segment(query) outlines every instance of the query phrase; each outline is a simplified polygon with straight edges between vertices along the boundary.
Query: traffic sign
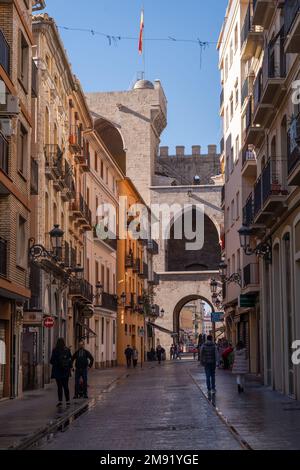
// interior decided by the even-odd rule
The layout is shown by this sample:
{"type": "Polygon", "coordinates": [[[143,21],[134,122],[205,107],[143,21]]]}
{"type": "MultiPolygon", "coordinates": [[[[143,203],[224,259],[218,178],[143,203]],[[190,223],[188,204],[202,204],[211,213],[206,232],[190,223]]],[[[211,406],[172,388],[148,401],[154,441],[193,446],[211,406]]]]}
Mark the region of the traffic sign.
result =
{"type": "Polygon", "coordinates": [[[44,326],[49,329],[54,327],[54,322],[55,324],[54,318],[50,317],[48,317],[44,319],[44,326]]]}
{"type": "Polygon", "coordinates": [[[224,313],[222,312],[212,312],[211,315],[211,321],[212,323],[223,322],[224,320],[224,313]]]}

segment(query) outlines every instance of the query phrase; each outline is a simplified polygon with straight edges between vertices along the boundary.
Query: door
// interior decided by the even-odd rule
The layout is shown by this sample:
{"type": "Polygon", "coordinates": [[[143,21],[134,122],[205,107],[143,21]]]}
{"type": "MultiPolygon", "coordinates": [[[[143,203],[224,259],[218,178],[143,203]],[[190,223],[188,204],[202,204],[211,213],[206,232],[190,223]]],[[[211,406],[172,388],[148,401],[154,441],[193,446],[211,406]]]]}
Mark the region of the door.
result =
{"type": "Polygon", "coordinates": [[[23,346],[22,357],[23,379],[23,391],[36,389],[37,379],[37,368],[38,362],[37,358],[38,348],[38,329],[30,326],[23,327],[23,346]]]}

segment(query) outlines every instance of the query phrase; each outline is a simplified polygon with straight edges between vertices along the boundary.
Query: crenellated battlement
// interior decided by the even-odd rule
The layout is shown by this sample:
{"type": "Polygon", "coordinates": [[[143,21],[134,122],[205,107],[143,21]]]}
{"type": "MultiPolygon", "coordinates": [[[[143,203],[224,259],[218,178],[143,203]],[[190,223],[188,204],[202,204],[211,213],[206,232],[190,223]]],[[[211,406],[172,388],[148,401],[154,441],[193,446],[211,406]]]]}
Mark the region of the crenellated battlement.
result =
{"type": "Polygon", "coordinates": [[[213,144],[207,146],[207,153],[202,154],[201,151],[201,146],[199,145],[195,145],[191,147],[191,153],[187,154],[185,152],[185,146],[176,146],[176,153],[174,154],[169,153],[169,147],[167,146],[161,146],[160,148],[159,157],[163,158],[166,157],[175,158],[173,157],[186,158],[193,157],[218,156],[217,147],[217,145],[213,144]]]}

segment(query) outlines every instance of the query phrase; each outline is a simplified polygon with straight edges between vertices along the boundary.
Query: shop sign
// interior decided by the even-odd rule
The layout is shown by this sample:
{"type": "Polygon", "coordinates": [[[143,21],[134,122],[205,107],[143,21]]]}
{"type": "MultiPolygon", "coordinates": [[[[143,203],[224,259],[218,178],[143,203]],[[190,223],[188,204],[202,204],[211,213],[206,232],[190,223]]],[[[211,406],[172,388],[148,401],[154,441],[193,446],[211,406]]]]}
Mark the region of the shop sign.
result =
{"type": "Polygon", "coordinates": [[[224,313],[222,312],[212,312],[211,315],[211,322],[214,323],[223,322],[224,320],[224,313]]]}
{"type": "Polygon", "coordinates": [[[242,295],[242,293],[239,297],[239,302],[238,307],[241,308],[254,308],[256,305],[256,299],[254,296],[246,295],[242,295]]]}

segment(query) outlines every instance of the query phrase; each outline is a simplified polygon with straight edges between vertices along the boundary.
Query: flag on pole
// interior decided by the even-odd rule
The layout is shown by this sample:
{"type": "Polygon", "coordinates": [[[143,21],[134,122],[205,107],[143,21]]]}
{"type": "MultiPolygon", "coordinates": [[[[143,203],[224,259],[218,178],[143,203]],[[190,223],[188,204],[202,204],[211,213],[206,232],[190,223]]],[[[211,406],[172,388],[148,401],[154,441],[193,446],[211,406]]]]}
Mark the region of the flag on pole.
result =
{"type": "Polygon", "coordinates": [[[144,22],[144,10],[142,10],[141,13],[140,31],[139,38],[139,44],[138,48],[140,56],[143,52],[143,40],[144,22]]]}

